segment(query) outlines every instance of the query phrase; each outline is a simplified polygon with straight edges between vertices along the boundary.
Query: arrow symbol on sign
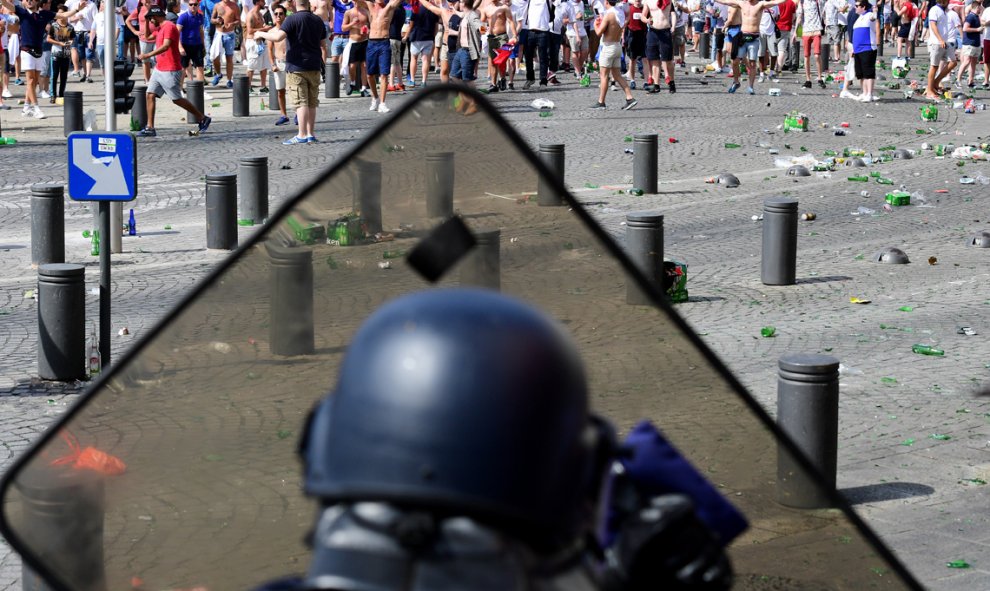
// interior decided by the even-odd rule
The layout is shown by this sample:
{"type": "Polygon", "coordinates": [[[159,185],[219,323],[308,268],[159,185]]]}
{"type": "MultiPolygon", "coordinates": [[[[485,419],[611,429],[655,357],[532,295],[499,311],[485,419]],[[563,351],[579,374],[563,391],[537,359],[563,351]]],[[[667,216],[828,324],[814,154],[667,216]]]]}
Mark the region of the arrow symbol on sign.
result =
{"type": "Polygon", "coordinates": [[[121,196],[129,196],[126,179],[118,156],[108,157],[95,158],[92,154],[92,138],[73,138],[73,165],[95,181],[89,192],[90,195],[121,196]]]}

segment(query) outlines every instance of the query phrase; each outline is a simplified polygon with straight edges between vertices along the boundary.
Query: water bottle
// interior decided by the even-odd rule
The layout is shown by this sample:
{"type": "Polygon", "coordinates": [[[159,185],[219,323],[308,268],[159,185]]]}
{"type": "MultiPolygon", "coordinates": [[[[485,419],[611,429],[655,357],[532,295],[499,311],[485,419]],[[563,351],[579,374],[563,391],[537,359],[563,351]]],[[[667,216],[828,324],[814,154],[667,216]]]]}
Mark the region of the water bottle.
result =
{"type": "Polygon", "coordinates": [[[130,209],[129,215],[128,226],[128,235],[132,236],[136,235],[136,221],[134,211],[133,209],[130,209]]]}

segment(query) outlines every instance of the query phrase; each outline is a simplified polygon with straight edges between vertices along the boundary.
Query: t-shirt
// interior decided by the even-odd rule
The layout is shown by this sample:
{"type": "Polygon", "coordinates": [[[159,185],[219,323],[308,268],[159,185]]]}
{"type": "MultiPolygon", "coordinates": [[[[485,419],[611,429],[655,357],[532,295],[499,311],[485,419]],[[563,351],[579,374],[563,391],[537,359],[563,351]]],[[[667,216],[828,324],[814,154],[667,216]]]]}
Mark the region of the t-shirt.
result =
{"type": "Polygon", "coordinates": [[[15,14],[20,20],[20,29],[19,38],[21,47],[28,47],[41,49],[46,33],[46,28],[55,18],[55,12],[44,10],[37,11],[32,13],[28,11],[21,6],[15,4],[15,14]]]}
{"type": "Polygon", "coordinates": [[[321,46],[325,37],[325,29],[322,19],[309,11],[301,11],[288,16],[281,26],[281,30],[286,33],[286,72],[306,72],[319,71],[322,63],[322,57],[321,46]]]}
{"type": "MultiPolygon", "coordinates": [[[[981,31],[963,32],[962,44],[970,46],[981,46],[981,31]]],[[[974,12],[969,12],[966,17],[965,21],[971,28],[978,28],[980,25],[980,18],[974,12]]]]}
{"type": "Polygon", "coordinates": [[[802,5],[803,20],[802,21],[802,31],[805,36],[811,33],[822,31],[824,27],[824,22],[821,7],[821,0],[803,0],[802,5]]]}
{"type": "Polygon", "coordinates": [[[782,31],[791,31],[794,17],[797,7],[793,0],[787,0],[778,6],[779,10],[777,21],[778,28],[782,31]]]}
{"type": "MultiPolygon", "coordinates": [[[[93,30],[96,36],[96,45],[105,45],[105,41],[106,30],[103,12],[97,14],[99,18],[94,21],[93,30]]],[[[115,17],[115,30],[119,35],[119,31],[123,28],[123,19],[118,13],[115,17]]]]}
{"type": "MultiPolygon", "coordinates": [[[[562,35],[564,26],[563,22],[565,18],[570,22],[574,21],[573,9],[570,2],[567,0],[553,0],[555,8],[554,20],[551,28],[553,33],[562,35]]],[[[573,28],[568,25],[572,33],[573,35],[573,28]]]]}
{"type": "MultiPolygon", "coordinates": [[[[929,9],[927,21],[930,27],[934,25],[942,39],[948,42],[948,36],[949,30],[948,17],[945,12],[938,4],[929,9]]],[[[928,44],[936,44],[937,40],[934,35],[930,35],[928,39],[928,44]]]]}
{"type": "Polygon", "coordinates": [[[632,31],[638,31],[645,30],[646,26],[639,18],[638,15],[642,13],[642,7],[631,6],[630,15],[630,19],[628,29],[632,31]]]}
{"type": "MultiPolygon", "coordinates": [[[[92,29],[93,22],[97,13],[97,7],[95,2],[89,2],[86,7],[75,14],[72,18],[78,18],[78,20],[69,22],[77,33],[88,32],[92,29]]],[[[73,10],[79,5],[79,0],[71,0],[65,4],[67,10],[73,10]]]]}
{"type": "Polygon", "coordinates": [[[179,47],[179,32],[176,24],[166,20],[157,29],[154,34],[156,48],[162,47],[165,43],[165,39],[171,41],[169,48],[164,52],[156,56],[156,69],[165,72],[172,72],[181,70],[179,47]]]}
{"type": "MultiPolygon", "coordinates": [[[[49,33],[52,38],[62,42],[73,42],[76,31],[69,25],[63,26],[57,21],[52,21],[49,26],[49,33]]],[[[52,55],[56,57],[71,57],[71,46],[52,45],[52,55]]]]}
{"type": "Polygon", "coordinates": [[[981,16],[981,24],[985,27],[982,33],[982,39],[985,41],[990,39],[990,10],[985,9],[981,16]]]}
{"type": "Polygon", "coordinates": [[[342,24],[346,11],[354,7],[353,1],[343,2],[340,0],[333,0],[334,16],[333,31],[335,35],[349,36],[349,33],[342,30],[342,24]]]}
{"type": "Polygon", "coordinates": [[[406,21],[406,16],[405,11],[401,6],[396,9],[393,12],[392,18],[389,27],[389,39],[394,40],[401,40],[402,36],[402,28],[406,21]]]}
{"type": "Polygon", "coordinates": [[[413,42],[429,41],[433,41],[435,37],[437,24],[439,21],[439,17],[430,11],[421,8],[421,9],[413,13],[412,20],[412,29],[409,35],[409,40],[413,42]]]}
{"type": "Polygon", "coordinates": [[[764,11],[761,17],[760,27],[759,31],[761,35],[773,35],[775,31],[773,19],[778,17],[775,13],[777,8],[776,6],[768,8],[764,11]]]}
{"type": "Polygon", "coordinates": [[[873,25],[876,20],[876,16],[874,12],[870,11],[858,16],[853,23],[851,39],[853,47],[853,53],[860,53],[877,49],[877,40],[874,31],[873,25]]]}
{"type": "Polygon", "coordinates": [[[203,44],[203,40],[201,36],[201,31],[203,27],[205,16],[202,12],[198,11],[195,15],[188,11],[186,11],[179,15],[177,23],[180,29],[180,37],[181,41],[184,46],[194,46],[203,44]]]}
{"type": "Polygon", "coordinates": [[[955,46],[959,46],[961,24],[961,20],[958,14],[955,10],[949,10],[947,14],[949,25],[948,35],[946,38],[947,43],[955,46]]]}
{"type": "Polygon", "coordinates": [[[131,13],[128,18],[132,25],[138,28],[140,37],[143,41],[147,37],[148,29],[148,21],[147,17],[148,7],[141,5],[138,9],[131,13]],[[138,23],[135,25],[135,20],[138,23]]]}
{"type": "Polygon", "coordinates": [[[536,31],[548,31],[550,27],[549,16],[548,0],[530,0],[528,6],[528,12],[525,19],[524,28],[536,31]]]}

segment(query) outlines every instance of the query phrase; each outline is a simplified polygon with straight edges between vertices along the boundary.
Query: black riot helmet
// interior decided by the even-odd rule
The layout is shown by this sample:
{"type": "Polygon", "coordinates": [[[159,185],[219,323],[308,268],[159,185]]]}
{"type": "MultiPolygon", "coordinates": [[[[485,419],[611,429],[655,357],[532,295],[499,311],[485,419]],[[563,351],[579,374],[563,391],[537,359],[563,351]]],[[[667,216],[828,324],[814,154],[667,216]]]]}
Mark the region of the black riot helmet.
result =
{"type": "Polygon", "coordinates": [[[421,292],[389,302],[369,317],[350,343],[335,390],[316,408],[303,443],[306,493],[328,504],[375,500],[446,515],[467,515],[511,532],[534,546],[550,550],[570,543],[588,527],[603,475],[608,435],[602,424],[589,415],[585,374],[574,344],[554,321],[525,303],[494,292],[466,289],[446,289],[421,292]]]}

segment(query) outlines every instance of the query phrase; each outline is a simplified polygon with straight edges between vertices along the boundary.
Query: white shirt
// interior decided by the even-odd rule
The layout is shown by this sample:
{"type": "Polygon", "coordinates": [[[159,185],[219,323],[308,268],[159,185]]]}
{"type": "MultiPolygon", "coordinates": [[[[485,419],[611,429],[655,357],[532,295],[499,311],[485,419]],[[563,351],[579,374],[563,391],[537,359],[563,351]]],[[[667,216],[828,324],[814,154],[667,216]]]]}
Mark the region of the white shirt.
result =
{"type": "Polygon", "coordinates": [[[981,24],[985,27],[982,33],[982,40],[985,41],[990,40],[990,36],[987,35],[990,33],[990,10],[985,9],[981,16],[981,24]]]}
{"type": "Polygon", "coordinates": [[[955,47],[960,47],[960,35],[961,21],[959,15],[955,10],[952,10],[947,13],[949,29],[948,30],[948,35],[945,39],[948,45],[953,43],[955,47]]]}
{"type": "Polygon", "coordinates": [[[572,37],[576,35],[580,37],[586,37],[588,35],[584,20],[577,20],[578,15],[583,18],[585,7],[583,0],[576,0],[571,2],[567,2],[570,6],[569,8],[571,21],[576,23],[576,27],[569,24],[566,30],[566,34],[572,37]],[[577,33],[575,33],[575,28],[577,29],[577,33]]]}
{"type": "MultiPolygon", "coordinates": [[[[104,45],[106,27],[103,19],[105,18],[103,12],[98,12],[97,15],[98,18],[94,20],[93,29],[96,33],[96,45],[104,45]]],[[[121,30],[124,26],[122,17],[117,13],[115,16],[115,30],[119,35],[121,30]]]]}
{"type": "MultiPolygon", "coordinates": [[[[948,17],[943,9],[937,3],[928,11],[928,20],[930,28],[933,23],[942,39],[948,42],[948,17]]],[[[934,35],[930,35],[928,39],[928,44],[937,44],[937,40],[934,35]]]]}
{"type": "MultiPolygon", "coordinates": [[[[79,19],[71,23],[74,29],[77,33],[84,32],[88,33],[92,28],[93,22],[97,13],[97,8],[95,3],[90,3],[85,8],[73,15],[79,19]]],[[[65,4],[68,10],[74,10],[79,3],[79,0],[71,0],[65,4]]]]}
{"type": "Polygon", "coordinates": [[[551,29],[554,34],[561,34],[564,26],[563,21],[565,17],[574,22],[573,10],[569,1],[565,0],[553,0],[555,11],[554,20],[551,29]]]}
{"type": "Polygon", "coordinates": [[[548,31],[550,28],[548,0],[529,0],[529,7],[524,26],[527,30],[542,31],[548,31]]]}
{"type": "Polygon", "coordinates": [[[773,6],[763,12],[760,25],[760,33],[763,35],[774,35],[774,18],[777,18],[779,11],[777,6],[773,6]]]}

